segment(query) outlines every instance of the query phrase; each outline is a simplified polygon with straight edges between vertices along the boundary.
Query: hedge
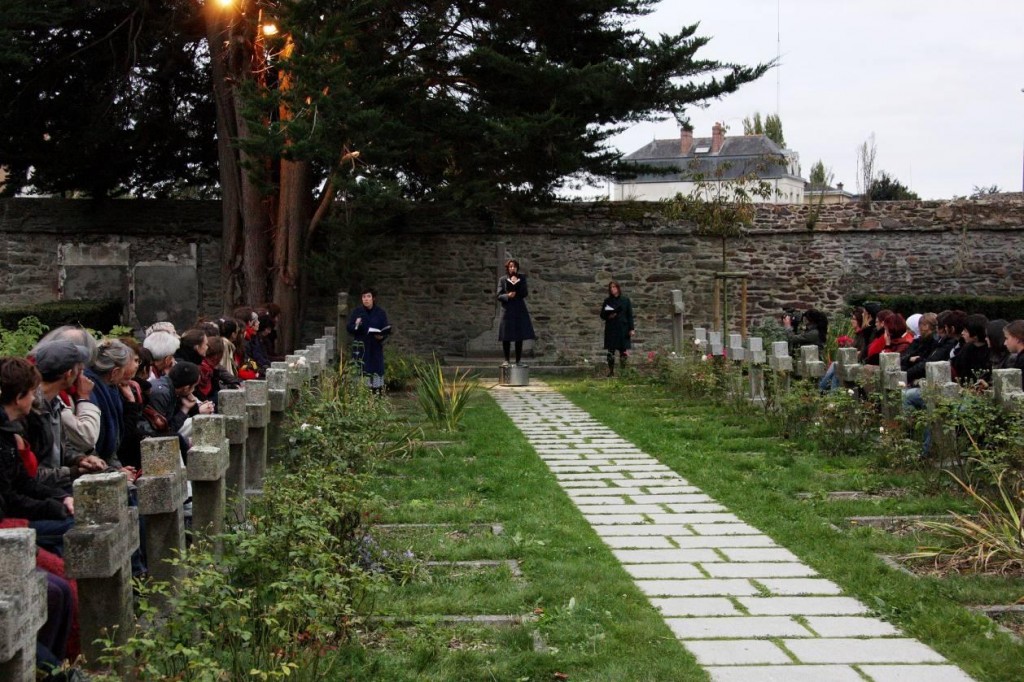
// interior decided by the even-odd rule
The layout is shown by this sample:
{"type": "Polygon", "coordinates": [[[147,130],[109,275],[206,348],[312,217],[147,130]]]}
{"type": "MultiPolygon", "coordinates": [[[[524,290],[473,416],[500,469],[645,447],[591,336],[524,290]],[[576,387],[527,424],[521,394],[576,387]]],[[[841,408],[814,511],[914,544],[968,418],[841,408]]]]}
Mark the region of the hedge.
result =
{"type": "Polygon", "coordinates": [[[106,331],[120,324],[124,305],[121,300],[67,300],[0,308],[0,326],[7,329],[16,328],[19,320],[33,315],[50,329],[65,325],[79,325],[95,330],[106,331]]]}
{"type": "Polygon", "coordinates": [[[861,295],[846,296],[847,303],[851,306],[863,305],[864,301],[877,301],[885,308],[893,310],[906,316],[916,313],[931,312],[938,313],[944,310],[962,310],[970,314],[984,314],[989,320],[1000,319],[1011,321],[1024,318],[1024,296],[974,296],[963,294],[921,294],[917,295],[883,294],[861,295]]]}

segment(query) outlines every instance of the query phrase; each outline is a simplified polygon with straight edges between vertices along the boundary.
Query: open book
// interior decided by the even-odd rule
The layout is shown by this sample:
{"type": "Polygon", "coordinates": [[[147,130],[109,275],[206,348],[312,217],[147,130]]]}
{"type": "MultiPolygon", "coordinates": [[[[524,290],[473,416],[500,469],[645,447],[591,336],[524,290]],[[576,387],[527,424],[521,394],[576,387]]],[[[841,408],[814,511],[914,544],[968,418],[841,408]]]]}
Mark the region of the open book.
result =
{"type": "Polygon", "coordinates": [[[391,329],[391,325],[388,325],[380,329],[373,327],[368,327],[367,333],[372,334],[384,334],[389,333],[391,329]]]}
{"type": "Polygon", "coordinates": [[[612,312],[617,311],[615,310],[617,309],[610,305],[605,305],[603,309],[604,311],[608,311],[612,312]]]}

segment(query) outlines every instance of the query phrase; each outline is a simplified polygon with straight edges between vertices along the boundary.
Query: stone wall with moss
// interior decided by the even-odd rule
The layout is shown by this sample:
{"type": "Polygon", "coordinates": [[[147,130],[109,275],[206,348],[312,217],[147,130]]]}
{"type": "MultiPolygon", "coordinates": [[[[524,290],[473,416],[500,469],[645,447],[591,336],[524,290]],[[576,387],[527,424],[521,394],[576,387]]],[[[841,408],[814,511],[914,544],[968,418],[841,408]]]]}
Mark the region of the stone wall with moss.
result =
{"type": "MultiPolygon", "coordinates": [[[[428,210],[420,210],[379,238],[373,255],[347,276],[353,287],[374,286],[395,327],[395,345],[422,353],[457,354],[469,349],[497,349],[495,286],[505,256],[519,259],[530,284],[529,304],[538,335],[536,352],[546,358],[591,356],[600,349],[602,326],[597,314],[609,280],[617,280],[635,305],[638,347],[655,350],[670,343],[670,290],[683,290],[687,326],[710,321],[712,277],[722,266],[721,240],[697,235],[693,223],[667,217],[662,205],[646,203],[573,204],[515,214],[460,219],[428,210]]],[[[977,294],[1024,294],[1024,201],[981,200],[949,202],[899,202],[821,206],[762,206],[746,235],[725,243],[727,269],[749,273],[748,306],[752,324],[791,305],[837,311],[847,293],[946,292],[977,294]]],[[[133,263],[194,253],[201,284],[198,308],[206,314],[220,313],[219,206],[216,202],[121,201],[98,207],[87,201],[0,200],[0,297],[11,302],[55,299],[59,289],[58,245],[67,243],[126,244],[133,263]]],[[[310,314],[320,320],[333,319],[332,310],[313,309],[310,314]]],[[[320,307],[333,305],[331,296],[324,296],[320,307]]]]}

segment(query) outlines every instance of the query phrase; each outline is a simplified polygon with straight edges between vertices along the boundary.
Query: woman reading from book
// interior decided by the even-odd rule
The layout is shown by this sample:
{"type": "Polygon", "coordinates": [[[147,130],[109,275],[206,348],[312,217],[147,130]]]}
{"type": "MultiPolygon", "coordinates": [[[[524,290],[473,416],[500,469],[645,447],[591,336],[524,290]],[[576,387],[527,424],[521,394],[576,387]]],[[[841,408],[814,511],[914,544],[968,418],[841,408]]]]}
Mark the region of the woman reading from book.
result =
{"type": "Polygon", "coordinates": [[[361,304],[350,314],[346,327],[349,334],[353,336],[352,357],[360,366],[370,388],[376,393],[382,392],[384,384],[384,361],[383,342],[390,335],[391,327],[385,311],[375,304],[375,292],[371,289],[364,289],[361,293],[361,304]]]}
{"type": "Polygon", "coordinates": [[[521,362],[523,344],[524,340],[532,340],[536,338],[525,300],[528,294],[526,278],[519,274],[519,262],[510,258],[505,264],[506,274],[499,279],[497,297],[503,308],[499,331],[499,339],[502,343],[505,365],[509,365],[511,347],[514,342],[515,349],[515,362],[518,366],[521,362]]]}
{"type": "Polygon", "coordinates": [[[600,315],[605,322],[604,339],[604,347],[607,352],[608,376],[614,375],[615,354],[618,350],[620,357],[620,365],[625,367],[628,356],[628,351],[631,347],[631,340],[635,332],[633,314],[630,300],[622,294],[620,286],[615,280],[608,284],[608,294],[603,303],[600,315]]]}

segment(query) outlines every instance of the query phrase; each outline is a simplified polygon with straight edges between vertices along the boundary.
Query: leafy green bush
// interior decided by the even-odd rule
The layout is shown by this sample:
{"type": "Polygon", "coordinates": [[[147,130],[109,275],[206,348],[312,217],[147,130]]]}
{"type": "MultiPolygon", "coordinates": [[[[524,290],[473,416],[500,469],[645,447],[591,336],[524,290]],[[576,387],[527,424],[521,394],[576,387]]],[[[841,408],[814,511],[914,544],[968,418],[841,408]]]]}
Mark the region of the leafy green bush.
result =
{"type": "Polygon", "coordinates": [[[403,353],[390,346],[385,346],[385,380],[386,388],[391,392],[397,392],[410,390],[415,382],[419,369],[426,365],[425,361],[417,356],[403,353]]]}
{"type": "Polygon", "coordinates": [[[24,357],[49,328],[44,325],[36,317],[28,316],[18,321],[15,329],[9,330],[0,325],[0,356],[24,357]]]}
{"type": "Polygon", "coordinates": [[[140,586],[140,625],[122,646],[108,646],[105,662],[117,675],[99,679],[186,680],[298,679],[303,680],[340,679],[334,649],[349,642],[379,591],[401,571],[391,571],[380,555],[367,556],[363,522],[368,470],[387,420],[387,403],[372,396],[356,373],[326,376],[320,384],[304,391],[287,426],[288,460],[268,472],[262,496],[251,501],[245,525],[216,539],[223,549],[219,554],[200,539],[180,561],[186,577],[172,589],[159,583],[140,586]]]}
{"type": "Polygon", "coordinates": [[[121,318],[124,305],[121,300],[63,300],[30,305],[23,305],[0,308],[0,327],[14,328],[18,320],[31,316],[35,317],[45,326],[51,329],[64,325],[78,325],[91,329],[110,329],[121,324],[121,318]]]}

